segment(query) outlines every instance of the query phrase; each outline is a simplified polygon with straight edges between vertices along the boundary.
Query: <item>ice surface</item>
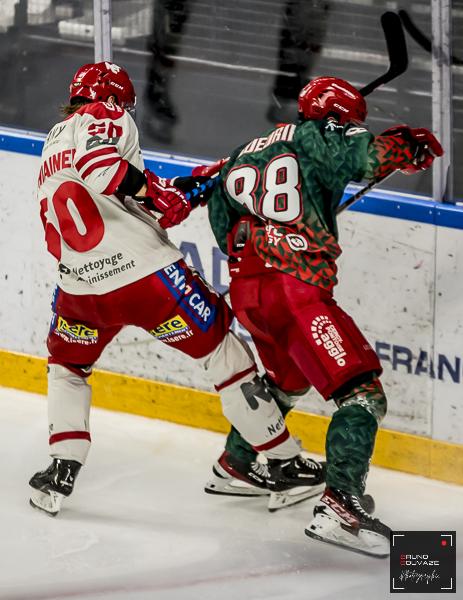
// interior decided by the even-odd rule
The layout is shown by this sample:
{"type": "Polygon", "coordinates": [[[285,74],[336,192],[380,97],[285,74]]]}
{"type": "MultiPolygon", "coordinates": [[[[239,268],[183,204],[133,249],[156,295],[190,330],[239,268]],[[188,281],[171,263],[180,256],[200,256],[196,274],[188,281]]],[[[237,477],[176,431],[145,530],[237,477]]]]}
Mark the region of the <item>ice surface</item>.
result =
{"type": "MultiPolygon", "coordinates": [[[[0,388],[2,463],[0,563],[0,598],[11,600],[197,600],[372,600],[390,598],[388,578],[389,561],[365,557],[310,540],[303,533],[310,516],[313,500],[274,514],[267,513],[265,498],[234,499],[207,495],[202,491],[212,463],[222,450],[223,436],[159,421],[94,409],[92,416],[92,435],[94,442],[87,466],[81,471],[75,491],[55,520],[28,507],[28,479],[35,471],[48,466],[46,401],[41,396],[0,388]]],[[[463,488],[374,468],[369,479],[368,491],[375,496],[379,514],[395,529],[451,529],[463,536],[463,488]]],[[[398,597],[435,600],[444,594],[402,595],[398,597]]],[[[457,547],[459,567],[463,566],[463,551],[457,547]]],[[[463,589],[462,575],[458,576],[457,588],[463,589]]]]}

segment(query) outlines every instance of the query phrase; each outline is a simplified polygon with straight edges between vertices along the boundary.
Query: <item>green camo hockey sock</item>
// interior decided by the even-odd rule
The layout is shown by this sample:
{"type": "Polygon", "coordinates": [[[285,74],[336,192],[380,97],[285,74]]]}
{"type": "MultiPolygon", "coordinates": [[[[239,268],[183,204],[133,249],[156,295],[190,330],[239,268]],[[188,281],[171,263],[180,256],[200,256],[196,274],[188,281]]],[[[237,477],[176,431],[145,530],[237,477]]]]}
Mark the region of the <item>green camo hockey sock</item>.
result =
{"type": "Polygon", "coordinates": [[[326,441],[327,473],[327,487],[336,488],[355,495],[363,495],[371,456],[373,452],[378,423],[374,416],[363,407],[359,405],[342,406],[334,414],[328,429],[326,441]]]}
{"type": "Polygon", "coordinates": [[[245,441],[239,432],[233,427],[227,437],[225,446],[225,450],[235,457],[246,462],[252,462],[257,458],[257,453],[249,443],[245,441]]]}

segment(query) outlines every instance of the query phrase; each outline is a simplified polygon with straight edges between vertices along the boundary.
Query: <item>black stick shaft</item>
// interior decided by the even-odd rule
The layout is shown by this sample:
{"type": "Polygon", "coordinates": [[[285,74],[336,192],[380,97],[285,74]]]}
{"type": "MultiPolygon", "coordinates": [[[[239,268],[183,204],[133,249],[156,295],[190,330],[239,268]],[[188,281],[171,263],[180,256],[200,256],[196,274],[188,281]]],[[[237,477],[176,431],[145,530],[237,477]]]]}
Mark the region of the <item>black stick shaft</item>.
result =
{"type": "Polygon", "coordinates": [[[394,79],[406,71],[408,64],[408,52],[401,20],[398,14],[391,11],[386,11],[381,17],[381,23],[387,48],[389,60],[389,69],[383,74],[362,88],[360,92],[363,96],[367,96],[378,87],[394,79]]]}
{"type": "Polygon", "coordinates": [[[336,214],[339,214],[348,208],[364,196],[370,191],[381,183],[388,179],[398,171],[395,170],[385,176],[376,179],[372,181],[366,186],[351,196],[342,204],[336,209],[336,214]]]}

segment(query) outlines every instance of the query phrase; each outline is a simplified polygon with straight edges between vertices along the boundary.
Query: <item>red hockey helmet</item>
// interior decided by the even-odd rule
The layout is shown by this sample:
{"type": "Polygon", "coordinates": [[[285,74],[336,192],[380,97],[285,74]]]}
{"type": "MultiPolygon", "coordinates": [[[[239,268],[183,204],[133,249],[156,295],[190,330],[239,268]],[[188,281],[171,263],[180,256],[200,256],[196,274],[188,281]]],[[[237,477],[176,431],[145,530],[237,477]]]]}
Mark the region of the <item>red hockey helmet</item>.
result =
{"type": "Polygon", "coordinates": [[[75,74],[70,85],[70,100],[72,104],[72,98],[82,97],[92,101],[106,101],[111,96],[115,96],[118,104],[123,108],[128,109],[135,107],[136,97],[133,85],[126,71],[119,66],[113,63],[105,61],[106,62],[95,63],[83,65],[75,74]]]}
{"type": "Polygon", "coordinates": [[[367,106],[364,98],[357,89],[356,89],[346,81],[333,77],[319,77],[311,81],[301,90],[298,100],[298,112],[306,119],[311,119],[318,120],[326,118],[330,115],[334,115],[338,119],[339,124],[343,125],[348,122],[361,122],[365,121],[367,113],[367,106]]]}

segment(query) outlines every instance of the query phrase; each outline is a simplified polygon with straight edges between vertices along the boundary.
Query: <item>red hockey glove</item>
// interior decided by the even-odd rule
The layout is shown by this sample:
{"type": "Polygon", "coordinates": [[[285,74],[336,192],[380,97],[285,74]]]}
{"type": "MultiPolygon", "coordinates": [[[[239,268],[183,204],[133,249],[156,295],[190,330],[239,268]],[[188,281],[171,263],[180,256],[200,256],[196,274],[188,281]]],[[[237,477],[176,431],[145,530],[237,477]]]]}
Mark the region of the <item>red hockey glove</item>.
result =
{"type": "Polygon", "coordinates": [[[192,171],[192,177],[211,177],[219,172],[228,161],[229,157],[220,159],[211,165],[202,165],[195,167],[192,171]]]}
{"type": "Polygon", "coordinates": [[[412,157],[410,163],[405,167],[399,167],[403,173],[412,174],[429,168],[432,164],[435,157],[439,157],[444,154],[443,150],[439,142],[433,134],[428,130],[424,128],[411,128],[405,125],[398,125],[387,130],[381,134],[381,137],[391,137],[402,143],[408,144],[412,157]]]}
{"type": "Polygon", "coordinates": [[[163,214],[158,221],[161,227],[165,229],[171,227],[180,223],[188,217],[191,211],[191,207],[186,198],[184,193],[176,187],[171,184],[170,181],[164,178],[160,178],[154,173],[146,169],[144,173],[146,180],[147,189],[146,194],[147,199],[152,200],[152,206],[147,207],[163,214]]]}

